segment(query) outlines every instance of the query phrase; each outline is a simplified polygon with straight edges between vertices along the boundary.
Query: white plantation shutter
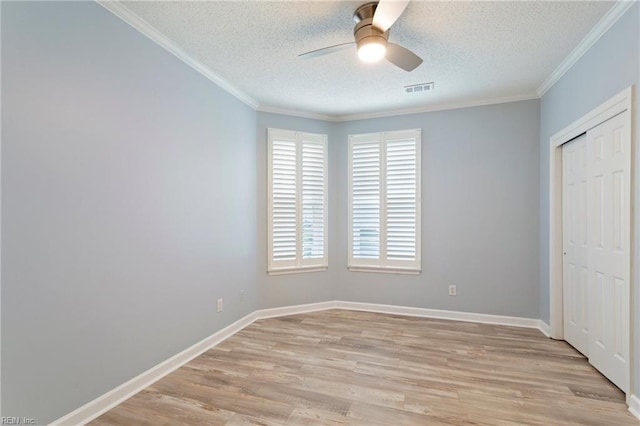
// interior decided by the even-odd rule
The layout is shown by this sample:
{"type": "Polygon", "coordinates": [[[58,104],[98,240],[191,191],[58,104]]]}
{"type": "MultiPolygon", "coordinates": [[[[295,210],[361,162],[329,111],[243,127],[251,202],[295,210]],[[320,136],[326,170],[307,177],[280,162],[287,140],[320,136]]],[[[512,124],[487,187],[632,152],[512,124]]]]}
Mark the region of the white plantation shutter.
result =
{"type": "Polygon", "coordinates": [[[399,139],[386,139],[386,195],[385,199],[386,219],[386,257],[389,264],[402,265],[403,261],[408,261],[412,262],[416,260],[417,226],[417,144],[415,136],[411,135],[407,138],[402,138],[403,134],[399,139]]]}
{"type": "Polygon", "coordinates": [[[350,148],[350,154],[351,198],[351,211],[352,225],[350,233],[351,251],[354,259],[360,259],[360,263],[366,263],[375,264],[380,258],[380,245],[381,217],[380,213],[381,173],[381,152],[380,139],[366,137],[353,139],[350,148]]]}
{"type": "Polygon", "coordinates": [[[421,134],[420,129],[412,130],[361,135],[349,136],[349,269],[365,269],[415,273],[420,272],[420,154],[421,134]]]}
{"type": "Polygon", "coordinates": [[[268,160],[269,164],[268,187],[269,216],[268,221],[268,272],[273,273],[295,272],[302,269],[327,268],[327,156],[326,135],[319,135],[276,129],[268,129],[268,160]]]}
{"type": "Polygon", "coordinates": [[[324,141],[320,135],[314,135],[302,134],[302,151],[301,155],[302,163],[302,255],[303,263],[310,264],[317,263],[311,259],[323,259],[325,255],[325,221],[326,217],[325,206],[326,182],[327,178],[326,169],[326,153],[324,141]]]}
{"type": "Polygon", "coordinates": [[[272,140],[272,186],[273,214],[272,218],[273,246],[272,252],[275,261],[284,262],[289,261],[288,264],[295,265],[296,257],[296,244],[297,239],[296,212],[297,206],[296,145],[295,140],[288,140],[283,138],[272,140]]]}

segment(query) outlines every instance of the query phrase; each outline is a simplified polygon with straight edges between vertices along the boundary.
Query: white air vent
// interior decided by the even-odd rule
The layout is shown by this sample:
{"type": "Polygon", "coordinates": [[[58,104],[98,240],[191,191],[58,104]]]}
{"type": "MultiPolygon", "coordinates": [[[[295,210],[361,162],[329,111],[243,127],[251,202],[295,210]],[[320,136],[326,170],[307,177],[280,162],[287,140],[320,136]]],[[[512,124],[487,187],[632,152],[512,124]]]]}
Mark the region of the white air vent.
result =
{"type": "Polygon", "coordinates": [[[410,94],[423,92],[427,92],[433,90],[434,86],[434,82],[428,82],[430,83],[425,83],[413,85],[405,86],[404,89],[406,93],[410,94]]]}

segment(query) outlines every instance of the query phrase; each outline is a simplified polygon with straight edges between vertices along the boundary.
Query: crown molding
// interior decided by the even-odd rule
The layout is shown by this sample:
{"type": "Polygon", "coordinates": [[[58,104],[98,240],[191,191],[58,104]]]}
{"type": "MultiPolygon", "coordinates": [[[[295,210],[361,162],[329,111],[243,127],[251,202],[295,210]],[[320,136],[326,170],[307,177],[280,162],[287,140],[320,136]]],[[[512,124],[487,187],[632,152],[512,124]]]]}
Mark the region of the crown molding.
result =
{"type": "Polygon", "coordinates": [[[536,92],[540,98],[559,81],[569,69],[571,69],[578,61],[625,13],[637,1],[635,0],[629,1],[617,1],[611,8],[570,53],[542,84],[538,88],[536,92]]]}
{"type": "Polygon", "coordinates": [[[160,31],[119,2],[114,0],[96,0],[96,3],[103,7],[116,16],[150,39],[178,58],[227,92],[253,109],[258,108],[258,102],[217,74],[199,61],[193,58],[172,41],[160,32],[160,31]]]}
{"type": "Polygon", "coordinates": [[[342,122],[378,118],[389,117],[403,115],[424,113],[466,108],[506,103],[530,100],[540,98],[535,92],[523,95],[499,98],[484,99],[472,101],[448,103],[424,106],[405,109],[401,109],[377,112],[340,115],[335,117],[334,121],[342,122]]]}
{"type": "Polygon", "coordinates": [[[266,105],[260,105],[257,107],[257,111],[268,113],[278,114],[296,117],[326,121],[333,122],[337,121],[337,116],[306,111],[291,109],[277,107],[266,105]]]}
{"type": "Polygon", "coordinates": [[[321,114],[317,113],[299,110],[282,108],[265,105],[259,105],[258,111],[319,120],[334,122],[344,122],[368,119],[390,117],[403,115],[424,113],[483,106],[537,99],[540,97],[535,93],[509,97],[484,99],[465,102],[447,103],[423,106],[405,109],[400,109],[363,113],[336,115],[321,114]]]}
{"type": "Polygon", "coordinates": [[[96,0],[97,3],[147,37],[156,43],[230,94],[249,106],[253,109],[258,111],[331,122],[340,122],[372,118],[378,118],[427,112],[431,112],[519,101],[539,98],[536,94],[521,96],[437,105],[366,113],[339,115],[324,114],[310,111],[292,109],[260,104],[250,96],[236,87],[203,64],[189,55],[175,43],[164,35],[156,28],[116,0],[96,0]]]}
{"type": "Polygon", "coordinates": [[[521,101],[541,98],[606,32],[637,1],[618,1],[591,30],[585,37],[542,84],[538,88],[536,92],[517,96],[424,106],[411,108],[363,113],[332,115],[260,104],[254,99],[214,72],[199,61],[193,58],[153,26],[116,0],[96,0],[97,3],[181,60],[227,92],[255,110],[268,113],[272,113],[331,122],[342,122],[441,111],[521,101]]]}

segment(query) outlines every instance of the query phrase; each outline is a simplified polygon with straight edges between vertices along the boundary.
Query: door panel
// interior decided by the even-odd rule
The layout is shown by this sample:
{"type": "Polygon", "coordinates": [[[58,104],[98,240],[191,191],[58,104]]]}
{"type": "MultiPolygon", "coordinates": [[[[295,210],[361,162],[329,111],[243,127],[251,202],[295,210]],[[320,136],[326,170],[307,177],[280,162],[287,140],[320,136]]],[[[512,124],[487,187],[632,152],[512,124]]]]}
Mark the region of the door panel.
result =
{"type": "Polygon", "coordinates": [[[591,331],[588,348],[589,361],[615,384],[626,392],[628,388],[629,336],[630,222],[631,218],[630,209],[630,171],[631,163],[629,130],[625,125],[627,111],[587,132],[587,210],[589,234],[588,254],[589,278],[589,289],[588,326],[591,331]]]}
{"type": "Polygon", "coordinates": [[[587,137],[584,135],[565,144],[562,149],[563,167],[563,272],[564,330],[565,340],[585,355],[588,355],[588,339],[589,331],[587,314],[588,310],[588,256],[587,183],[587,137]]]}
{"type": "Polygon", "coordinates": [[[627,111],[611,119],[564,145],[562,149],[563,165],[563,273],[564,327],[565,339],[577,349],[588,357],[590,362],[616,385],[626,392],[629,386],[629,345],[631,201],[631,150],[627,111]]]}

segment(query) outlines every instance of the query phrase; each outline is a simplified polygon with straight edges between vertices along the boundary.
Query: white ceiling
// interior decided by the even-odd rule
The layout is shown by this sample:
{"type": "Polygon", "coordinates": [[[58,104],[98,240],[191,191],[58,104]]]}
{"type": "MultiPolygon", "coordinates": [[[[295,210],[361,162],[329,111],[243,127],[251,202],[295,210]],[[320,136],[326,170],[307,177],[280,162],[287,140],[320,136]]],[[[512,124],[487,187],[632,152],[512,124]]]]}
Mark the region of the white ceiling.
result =
{"type": "Polygon", "coordinates": [[[613,2],[483,1],[413,1],[390,31],[390,40],[411,49],[424,59],[424,63],[410,74],[384,61],[374,64],[360,63],[354,49],[311,60],[300,60],[296,55],[306,51],[353,40],[353,10],[367,1],[309,1],[287,2],[280,1],[168,2],[147,1],[120,3],[152,26],[188,55],[258,102],[262,108],[277,108],[335,116],[341,116],[465,103],[469,104],[536,96],[536,89],[541,85],[612,6],[613,2]],[[402,86],[435,81],[435,90],[422,95],[406,95],[402,86]]]}

